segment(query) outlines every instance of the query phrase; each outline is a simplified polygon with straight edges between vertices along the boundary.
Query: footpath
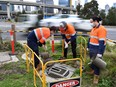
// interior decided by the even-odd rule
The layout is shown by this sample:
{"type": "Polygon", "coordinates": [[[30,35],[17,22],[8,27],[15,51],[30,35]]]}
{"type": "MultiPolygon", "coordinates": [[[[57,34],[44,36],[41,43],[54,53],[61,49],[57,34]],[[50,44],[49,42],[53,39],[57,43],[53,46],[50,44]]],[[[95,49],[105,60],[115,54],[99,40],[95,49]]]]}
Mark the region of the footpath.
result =
{"type": "Polygon", "coordinates": [[[0,52],[0,66],[6,63],[15,62],[19,61],[19,59],[15,56],[17,55],[10,55],[9,52],[0,52]]]}
{"type": "MultiPolygon", "coordinates": [[[[15,56],[17,55],[11,55],[11,52],[7,51],[8,52],[0,52],[0,66],[4,64],[12,62],[16,62],[20,60],[15,56]]],[[[19,43],[23,45],[23,44],[27,42],[25,41],[19,41],[19,43]]]]}

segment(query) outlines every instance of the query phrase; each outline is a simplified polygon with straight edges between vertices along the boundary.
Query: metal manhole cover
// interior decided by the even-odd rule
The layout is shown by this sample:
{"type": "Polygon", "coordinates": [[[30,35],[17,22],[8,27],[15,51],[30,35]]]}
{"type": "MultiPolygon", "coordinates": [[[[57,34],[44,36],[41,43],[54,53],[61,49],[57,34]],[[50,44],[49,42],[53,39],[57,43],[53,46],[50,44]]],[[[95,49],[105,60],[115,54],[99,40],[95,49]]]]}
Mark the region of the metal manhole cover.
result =
{"type": "Polygon", "coordinates": [[[54,64],[53,66],[47,69],[47,75],[53,78],[60,78],[71,77],[73,73],[69,68],[67,65],[61,64],[54,64]]]}

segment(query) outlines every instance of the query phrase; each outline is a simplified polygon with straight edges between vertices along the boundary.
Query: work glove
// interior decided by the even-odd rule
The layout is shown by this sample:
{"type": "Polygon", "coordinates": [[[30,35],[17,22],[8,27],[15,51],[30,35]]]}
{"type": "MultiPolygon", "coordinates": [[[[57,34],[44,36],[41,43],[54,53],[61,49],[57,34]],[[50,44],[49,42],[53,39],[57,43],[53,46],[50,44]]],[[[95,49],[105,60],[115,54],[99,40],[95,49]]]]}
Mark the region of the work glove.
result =
{"type": "Polygon", "coordinates": [[[65,40],[65,48],[68,48],[68,44],[65,40]]]}
{"type": "Polygon", "coordinates": [[[102,54],[97,54],[97,56],[95,57],[102,58],[102,54]]]}
{"type": "Polygon", "coordinates": [[[42,47],[42,43],[40,42],[38,42],[38,46],[42,47]]]}
{"type": "Polygon", "coordinates": [[[91,65],[93,61],[92,58],[88,64],[89,65],[91,65]]]}
{"type": "Polygon", "coordinates": [[[89,51],[89,48],[86,48],[87,51],[89,51]]]}
{"type": "Polygon", "coordinates": [[[45,45],[43,45],[43,49],[46,51],[47,50],[47,46],[45,45]]]}

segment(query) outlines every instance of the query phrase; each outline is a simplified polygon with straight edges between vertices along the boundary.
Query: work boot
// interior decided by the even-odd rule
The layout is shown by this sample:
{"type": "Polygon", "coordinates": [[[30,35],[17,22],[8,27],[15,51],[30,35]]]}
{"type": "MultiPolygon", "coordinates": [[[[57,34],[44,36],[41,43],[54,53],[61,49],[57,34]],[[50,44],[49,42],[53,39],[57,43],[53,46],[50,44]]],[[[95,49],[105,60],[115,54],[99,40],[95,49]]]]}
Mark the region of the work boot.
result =
{"type": "Polygon", "coordinates": [[[94,75],[93,84],[98,84],[99,79],[99,75],[94,75]]]}
{"type": "MultiPolygon", "coordinates": [[[[37,66],[35,73],[36,76],[38,76],[37,73],[38,72],[42,69],[41,63],[40,62],[37,66]],[[37,72],[36,73],[36,71],[37,71],[37,72]]],[[[41,75],[40,74],[40,76],[41,76],[41,75]]]]}
{"type": "Polygon", "coordinates": [[[90,72],[85,72],[88,74],[93,75],[94,74],[94,70],[92,69],[91,68],[90,72]]]}
{"type": "Polygon", "coordinates": [[[40,71],[40,70],[42,67],[40,62],[37,66],[36,70],[39,71],[40,71]]]}

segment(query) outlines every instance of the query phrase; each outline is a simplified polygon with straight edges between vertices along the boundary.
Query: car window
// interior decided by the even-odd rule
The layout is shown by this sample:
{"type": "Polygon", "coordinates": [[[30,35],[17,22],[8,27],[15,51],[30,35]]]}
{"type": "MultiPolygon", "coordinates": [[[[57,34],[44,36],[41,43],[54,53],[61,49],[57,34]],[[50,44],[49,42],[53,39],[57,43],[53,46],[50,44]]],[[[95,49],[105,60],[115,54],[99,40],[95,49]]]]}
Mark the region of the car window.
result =
{"type": "Polygon", "coordinates": [[[58,19],[58,16],[53,16],[49,18],[47,19],[58,19]]]}
{"type": "Polygon", "coordinates": [[[46,19],[59,19],[61,15],[54,15],[56,16],[52,16],[46,19]]]}
{"type": "Polygon", "coordinates": [[[80,17],[75,15],[70,15],[70,18],[82,19],[83,18],[78,18],[80,17]]]}
{"type": "Polygon", "coordinates": [[[61,15],[60,19],[61,18],[68,18],[70,16],[68,15],[61,15]]]}
{"type": "Polygon", "coordinates": [[[28,17],[26,16],[19,16],[17,20],[17,22],[21,22],[28,21],[28,17]]]}
{"type": "Polygon", "coordinates": [[[78,16],[69,16],[72,18],[78,18],[78,16]]]}

